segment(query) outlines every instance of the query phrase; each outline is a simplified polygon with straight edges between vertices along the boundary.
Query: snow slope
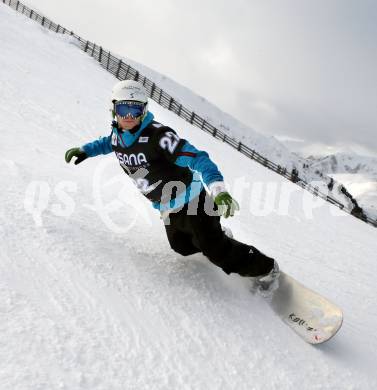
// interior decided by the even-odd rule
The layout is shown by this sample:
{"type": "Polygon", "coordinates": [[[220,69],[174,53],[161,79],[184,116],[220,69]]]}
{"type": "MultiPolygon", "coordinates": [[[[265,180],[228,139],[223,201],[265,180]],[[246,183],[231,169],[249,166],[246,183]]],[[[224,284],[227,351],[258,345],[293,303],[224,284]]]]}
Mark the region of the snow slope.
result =
{"type": "Polygon", "coordinates": [[[345,321],[341,332],[324,346],[316,347],[305,344],[270,312],[262,300],[249,294],[246,281],[236,275],[227,276],[200,255],[181,257],[170,250],[158,215],[140,195],[119,168],[114,156],[99,157],[75,166],[64,163],[65,150],[108,133],[110,118],[106,99],[115,80],[66,38],[49,32],[0,4],[0,86],[0,390],[27,389],[268,389],[375,389],[377,385],[375,366],[377,356],[376,259],[377,246],[375,229],[334,208],[253,162],[151,102],[151,109],[159,120],[171,126],[198,147],[207,149],[226,177],[230,188],[241,204],[241,213],[226,223],[238,239],[252,243],[278,260],[284,270],[337,303],[344,309],[345,321]]]}

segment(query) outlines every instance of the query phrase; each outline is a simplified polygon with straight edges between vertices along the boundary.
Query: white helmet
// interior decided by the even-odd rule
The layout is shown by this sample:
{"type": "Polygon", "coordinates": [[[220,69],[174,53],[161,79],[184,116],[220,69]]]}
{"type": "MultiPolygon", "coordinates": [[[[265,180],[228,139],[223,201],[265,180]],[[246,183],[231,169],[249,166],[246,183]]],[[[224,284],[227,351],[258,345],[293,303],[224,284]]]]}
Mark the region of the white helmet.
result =
{"type": "Polygon", "coordinates": [[[119,82],[113,87],[112,92],[112,102],[121,100],[136,101],[144,103],[148,103],[148,98],[146,90],[143,85],[136,81],[132,80],[124,80],[119,82]]]}
{"type": "MultiPolygon", "coordinates": [[[[112,104],[112,110],[115,102],[121,100],[134,101],[141,102],[145,104],[144,112],[142,116],[142,120],[144,119],[148,111],[148,97],[147,92],[144,86],[138,82],[133,80],[124,80],[119,82],[113,87],[112,92],[111,100],[112,104]]],[[[114,110],[113,115],[114,117],[114,110]]]]}

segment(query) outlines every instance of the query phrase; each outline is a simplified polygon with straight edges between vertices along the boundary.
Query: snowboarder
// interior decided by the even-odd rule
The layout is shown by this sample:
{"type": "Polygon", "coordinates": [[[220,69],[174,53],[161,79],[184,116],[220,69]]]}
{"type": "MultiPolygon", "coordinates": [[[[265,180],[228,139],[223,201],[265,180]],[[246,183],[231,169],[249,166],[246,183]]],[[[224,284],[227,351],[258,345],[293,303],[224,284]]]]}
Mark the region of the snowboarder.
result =
{"type": "Polygon", "coordinates": [[[110,135],[78,147],[69,149],[64,156],[68,164],[74,156],[76,165],[90,157],[114,152],[126,174],[130,176],[138,188],[152,203],[153,207],[159,210],[165,223],[166,234],[172,249],[184,256],[201,252],[212,262],[223,269],[227,274],[236,273],[252,279],[254,289],[266,296],[278,287],[279,268],[275,260],[265,255],[253,246],[242,243],[234,239],[224,232],[220,223],[220,216],[227,217],[234,215],[239,206],[226,189],[222,175],[206,153],[197,149],[186,140],[180,138],[174,130],[154,120],[153,114],[148,111],[148,98],[146,90],[139,82],[124,79],[113,87],[111,102],[113,121],[110,135]]]}

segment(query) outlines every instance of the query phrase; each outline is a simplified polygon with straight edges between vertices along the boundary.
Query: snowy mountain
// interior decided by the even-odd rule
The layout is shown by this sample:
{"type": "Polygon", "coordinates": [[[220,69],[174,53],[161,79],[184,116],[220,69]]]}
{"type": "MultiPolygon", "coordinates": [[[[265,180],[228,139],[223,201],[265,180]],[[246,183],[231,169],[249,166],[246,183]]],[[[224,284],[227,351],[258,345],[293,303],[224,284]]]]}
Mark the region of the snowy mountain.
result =
{"type": "Polygon", "coordinates": [[[302,158],[310,168],[311,172],[318,171],[333,178],[346,186],[357,201],[367,212],[372,217],[377,218],[377,158],[363,155],[363,151],[356,153],[348,147],[342,146],[331,147],[323,144],[311,144],[301,139],[297,139],[288,137],[277,137],[290,151],[302,158]]]}
{"type": "Polygon", "coordinates": [[[344,184],[355,197],[360,205],[372,215],[377,216],[377,158],[357,155],[356,153],[349,152],[347,153],[339,153],[332,155],[318,157],[314,156],[309,156],[307,160],[310,161],[310,166],[313,171],[318,170],[332,177],[336,180],[344,184]]]}
{"type": "Polygon", "coordinates": [[[362,156],[360,156],[355,153],[337,153],[337,154],[319,157],[309,156],[307,159],[312,162],[310,164],[313,169],[318,169],[328,174],[361,174],[368,175],[371,180],[377,180],[377,158],[362,156]]]}
{"type": "Polygon", "coordinates": [[[377,346],[376,267],[377,242],[375,229],[310,194],[151,102],[150,108],[158,120],[172,127],[199,148],[206,149],[224,174],[230,189],[241,205],[240,214],[225,222],[238,240],[251,243],[278,260],[283,270],[341,306],[345,316],[344,325],[336,337],[319,348],[307,345],[273,315],[261,298],[249,294],[248,279],[225,274],[201,255],[181,257],[170,249],[159,216],[123,173],[112,155],[87,160],[78,166],[65,164],[64,154],[67,149],[109,134],[108,98],[115,79],[76,46],[70,38],[49,32],[0,3],[0,86],[0,381],[0,390],[29,390],[220,389],[356,389],[371,390],[377,387],[375,368],[377,346]]]}

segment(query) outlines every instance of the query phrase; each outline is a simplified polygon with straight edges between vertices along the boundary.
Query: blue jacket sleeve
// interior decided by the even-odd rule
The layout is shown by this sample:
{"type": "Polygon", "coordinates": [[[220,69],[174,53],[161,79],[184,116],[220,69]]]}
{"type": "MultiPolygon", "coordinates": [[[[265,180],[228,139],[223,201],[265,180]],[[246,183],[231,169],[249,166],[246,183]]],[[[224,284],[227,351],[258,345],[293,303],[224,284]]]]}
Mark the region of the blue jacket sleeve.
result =
{"type": "Polygon", "coordinates": [[[175,164],[182,167],[188,167],[192,170],[199,172],[201,174],[203,182],[208,186],[210,184],[217,181],[222,181],[224,180],[222,175],[218,169],[215,163],[210,160],[208,153],[201,151],[197,149],[186,140],[185,143],[179,152],[175,164]]]}
{"type": "Polygon", "coordinates": [[[86,144],[81,147],[84,152],[90,157],[94,157],[101,154],[108,154],[112,152],[111,139],[111,134],[110,136],[99,138],[99,139],[92,142],[86,144]]]}

